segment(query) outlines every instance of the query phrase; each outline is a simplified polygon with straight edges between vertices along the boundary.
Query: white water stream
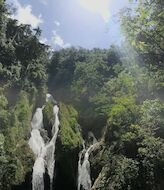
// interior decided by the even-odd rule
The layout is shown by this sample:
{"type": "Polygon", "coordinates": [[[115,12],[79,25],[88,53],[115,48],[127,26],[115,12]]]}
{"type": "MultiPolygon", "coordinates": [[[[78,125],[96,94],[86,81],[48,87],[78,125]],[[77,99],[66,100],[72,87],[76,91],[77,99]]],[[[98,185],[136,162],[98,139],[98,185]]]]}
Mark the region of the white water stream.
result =
{"type": "Polygon", "coordinates": [[[83,142],[83,150],[79,153],[78,170],[78,190],[81,190],[81,186],[83,190],[90,190],[92,186],[91,178],[90,173],[90,164],[89,159],[90,153],[91,153],[94,146],[97,141],[93,134],[92,132],[93,143],[92,146],[91,144],[87,150],[83,142]],[[82,162],[82,157],[84,153],[84,158],[82,162]]]}
{"type": "MultiPolygon", "coordinates": [[[[47,167],[49,178],[50,176],[50,188],[52,189],[53,178],[54,174],[55,158],[54,153],[55,155],[55,149],[56,141],[59,129],[59,124],[60,124],[58,116],[59,108],[56,104],[53,108],[53,112],[55,120],[52,129],[52,139],[48,142],[45,144],[44,140],[40,133],[40,131],[43,127],[43,116],[42,109],[45,107],[41,108],[37,108],[31,122],[32,131],[31,132],[31,136],[29,140],[29,145],[36,157],[35,162],[33,167],[32,184],[32,189],[35,190],[44,190],[44,176],[45,170],[47,167]]],[[[46,100],[46,101],[50,101],[53,97],[48,94],[47,93],[46,100]]]]}

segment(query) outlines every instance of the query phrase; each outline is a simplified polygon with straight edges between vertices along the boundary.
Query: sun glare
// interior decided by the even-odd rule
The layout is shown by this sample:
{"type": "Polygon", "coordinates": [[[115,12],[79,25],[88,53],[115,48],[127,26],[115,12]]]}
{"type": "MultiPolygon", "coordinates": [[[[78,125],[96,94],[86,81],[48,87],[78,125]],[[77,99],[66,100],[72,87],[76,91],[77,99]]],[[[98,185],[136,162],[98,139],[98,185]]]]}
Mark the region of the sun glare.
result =
{"type": "Polygon", "coordinates": [[[81,6],[88,10],[89,11],[100,14],[103,18],[105,21],[106,22],[107,22],[110,16],[109,7],[110,1],[108,0],[80,0],[80,2],[81,6]]]}

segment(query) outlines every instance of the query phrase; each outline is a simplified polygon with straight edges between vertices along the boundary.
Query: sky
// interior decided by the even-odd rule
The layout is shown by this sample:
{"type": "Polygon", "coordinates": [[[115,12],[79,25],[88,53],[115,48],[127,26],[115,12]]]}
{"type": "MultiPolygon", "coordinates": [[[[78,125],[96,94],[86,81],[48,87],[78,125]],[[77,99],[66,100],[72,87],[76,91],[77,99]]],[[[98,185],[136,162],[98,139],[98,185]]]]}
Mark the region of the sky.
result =
{"type": "Polygon", "coordinates": [[[95,48],[109,48],[113,44],[120,44],[123,38],[117,16],[120,9],[129,6],[129,0],[7,0],[7,3],[11,4],[12,3],[17,10],[12,17],[19,21],[19,23],[27,24],[31,24],[32,28],[40,27],[42,31],[42,35],[40,39],[41,42],[51,45],[53,49],[72,47],[71,46],[77,47],[81,47],[90,49],[95,48]]]}

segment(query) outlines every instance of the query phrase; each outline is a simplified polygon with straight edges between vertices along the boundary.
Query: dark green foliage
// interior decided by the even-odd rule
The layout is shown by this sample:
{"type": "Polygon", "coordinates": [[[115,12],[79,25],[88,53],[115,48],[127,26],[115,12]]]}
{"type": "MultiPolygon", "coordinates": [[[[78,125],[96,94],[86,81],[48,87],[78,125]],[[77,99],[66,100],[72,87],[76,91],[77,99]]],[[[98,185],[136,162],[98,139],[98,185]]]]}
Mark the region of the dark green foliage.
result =
{"type": "Polygon", "coordinates": [[[36,91],[44,93],[45,85],[47,81],[47,66],[49,63],[48,52],[48,48],[46,45],[39,43],[39,34],[36,30],[32,30],[30,25],[19,25],[17,21],[10,18],[7,8],[4,1],[0,1],[0,81],[1,85],[0,92],[0,189],[10,189],[12,185],[20,184],[24,181],[26,174],[32,170],[33,160],[33,155],[28,145],[28,142],[30,130],[30,123],[32,112],[32,107],[31,103],[36,104],[33,100],[36,95],[36,91]],[[30,91],[30,96],[26,93],[30,91]],[[24,92],[20,91],[24,88],[24,92]],[[8,95],[8,92],[13,93],[8,95]],[[19,95],[18,98],[14,96],[19,95]],[[29,96],[30,97],[30,104],[29,101],[29,96]]]}
{"type": "Polygon", "coordinates": [[[57,87],[69,84],[73,77],[76,62],[81,61],[85,61],[86,59],[87,50],[83,49],[68,48],[70,49],[65,49],[58,51],[54,52],[54,53],[51,59],[51,65],[49,66],[50,80],[49,78],[50,86],[52,83],[57,87]]]}
{"type": "Polygon", "coordinates": [[[1,11],[0,19],[1,29],[0,33],[1,37],[0,50],[1,48],[0,55],[0,78],[3,83],[9,85],[10,87],[15,86],[15,87],[30,91],[32,92],[34,88],[40,88],[46,84],[47,78],[47,74],[46,70],[49,62],[48,55],[48,46],[44,45],[39,42],[39,34],[36,30],[32,30],[30,25],[18,25],[18,21],[9,18],[5,5],[1,5],[2,13],[1,11]]]}
{"type": "Polygon", "coordinates": [[[100,128],[97,133],[100,133],[101,129],[98,121],[104,122],[104,126],[106,121],[103,119],[106,117],[106,113],[103,112],[99,113],[99,105],[97,99],[101,100],[102,94],[99,93],[101,89],[110,77],[117,75],[117,71],[122,70],[122,65],[119,56],[117,52],[117,48],[113,46],[108,50],[92,49],[94,50],[77,49],[73,48],[65,49],[55,52],[51,60],[49,72],[50,73],[49,80],[49,86],[52,92],[53,90],[55,95],[58,100],[62,100],[67,103],[72,104],[79,110],[79,120],[82,125],[87,129],[94,130],[91,126],[95,125],[95,129],[100,128]]]}
{"type": "MultiPolygon", "coordinates": [[[[111,190],[117,190],[124,189],[128,190],[132,189],[132,184],[133,186],[136,182],[138,174],[138,170],[139,170],[138,166],[138,162],[133,160],[129,158],[127,158],[123,156],[113,156],[111,162],[110,166],[109,167],[109,174],[108,172],[109,177],[107,180],[108,185],[108,189],[111,190]]],[[[107,187],[104,188],[107,189],[107,187]]]]}

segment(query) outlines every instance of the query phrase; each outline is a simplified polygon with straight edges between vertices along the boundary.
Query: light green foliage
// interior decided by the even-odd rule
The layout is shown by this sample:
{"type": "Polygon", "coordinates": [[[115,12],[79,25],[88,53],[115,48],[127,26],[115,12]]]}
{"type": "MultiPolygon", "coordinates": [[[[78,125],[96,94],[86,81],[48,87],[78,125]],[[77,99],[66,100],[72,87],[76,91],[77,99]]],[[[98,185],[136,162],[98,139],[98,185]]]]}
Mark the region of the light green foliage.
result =
{"type": "Polygon", "coordinates": [[[19,97],[19,99],[16,104],[14,108],[10,108],[10,114],[9,111],[6,106],[6,114],[8,114],[8,118],[6,120],[6,126],[3,125],[3,129],[0,130],[4,133],[0,135],[0,160],[1,164],[0,164],[2,169],[0,175],[0,186],[2,190],[5,189],[9,189],[12,184],[18,184],[24,181],[25,175],[29,172],[31,171],[33,162],[33,155],[27,143],[27,139],[29,136],[30,126],[31,114],[32,110],[28,100],[27,94],[24,92],[22,92],[19,97]]]}
{"type": "Polygon", "coordinates": [[[47,131],[48,136],[51,137],[52,126],[54,125],[55,118],[53,112],[53,104],[50,100],[49,102],[47,102],[43,110],[43,123],[44,127],[47,131]]]}
{"type": "Polygon", "coordinates": [[[12,118],[14,122],[15,120],[15,127],[19,126],[20,130],[22,129],[22,134],[26,136],[27,136],[30,130],[30,122],[32,115],[32,107],[29,102],[28,97],[28,96],[25,92],[21,92],[21,95],[20,93],[19,99],[12,113],[12,118]]]}
{"type": "MultiPolygon", "coordinates": [[[[60,107],[60,129],[59,134],[61,141],[62,147],[66,150],[70,150],[79,147],[82,141],[81,137],[80,130],[78,127],[77,119],[78,115],[77,111],[70,105],[65,105],[64,103],[60,103],[59,107],[60,107]]],[[[53,105],[51,102],[48,102],[43,110],[44,122],[44,127],[48,130],[46,131],[51,131],[52,125],[54,124],[53,105]]]]}
{"type": "Polygon", "coordinates": [[[0,5],[2,5],[4,1],[5,0],[0,0],[0,5]]]}
{"type": "Polygon", "coordinates": [[[153,100],[148,100],[144,101],[142,106],[141,107],[141,116],[142,114],[141,121],[141,125],[144,127],[149,127],[155,130],[158,130],[156,129],[161,128],[161,130],[164,130],[163,125],[164,127],[164,103],[160,101],[157,99],[153,100]]]}
{"type": "Polygon", "coordinates": [[[64,103],[60,103],[60,129],[59,133],[61,140],[62,146],[66,149],[70,150],[77,147],[81,145],[82,141],[81,135],[78,127],[77,118],[78,114],[77,112],[72,106],[63,104],[64,103]]]}
{"type": "Polygon", "coordinates": [[[6,98],[2,93],[0,96],[0,107],[1,109],[5,109],[7,107],[8,103],[7,99],[6,98]]]}
{"type": "Polygon", "coordinates": [[[122,27],[124,31],[127,38],[134,47],[138,49],[143,53],[142,55],[147,64],[157,65],[158,66],[162,66],[163,62],[162,58],[164,50],[164,44],[163,42],[164,38],[163,34],[164,28],[163,29],[164,9],[164,4],[162,0],[152,0],[148,1],[146,0],[142,0],[138,2],[134,9],[126,9],[122,11],[121,17],[122,23],[122,27]]]}
{"type": "Polygon", "coordinates": [[[46,123],[46,125],[50,125],[48,124],[53,125],[54,121],[53,106],[52,102],[48,101],[50,102],[47,102],[45,108],[44,106],[43,113],[44,119],[46,123]]]}
{"type": "Polygon", "coordinates": [[[109,117],[108,121],[109,125],[113,125],[120,126],[128,125],[132,123],[135,123],[137,118],[138,112],[138,108],[135,102],[135,100],[133,96],[124,96],[126,97],[116,98],[118,97],[113,97],[114,104],[113,105],[110,112],[109,113],[109,117]]]}

